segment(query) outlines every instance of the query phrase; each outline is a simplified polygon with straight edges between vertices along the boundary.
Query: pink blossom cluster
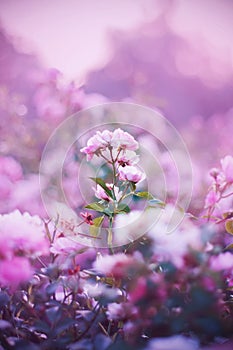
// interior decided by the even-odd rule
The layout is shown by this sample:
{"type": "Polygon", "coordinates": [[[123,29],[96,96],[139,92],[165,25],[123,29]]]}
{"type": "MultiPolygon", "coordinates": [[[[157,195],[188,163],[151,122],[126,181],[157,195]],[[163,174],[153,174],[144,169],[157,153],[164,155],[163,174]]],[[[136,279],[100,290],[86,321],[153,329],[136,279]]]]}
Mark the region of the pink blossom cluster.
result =
{"type": "MultiPolygon", "coordinates": [[[[133,137],[133,136],[119,128],[113,131],[105,130],[103,132],[97,131],[95,135],[90,138],[87,142],[87,146],[79,150],[87,155],[87,160],[90,161],[94,155],[101,157],[110,164],[114,165],[117,169],[119,180],[124,181],[128,181],[133,183],[137,183],[145,179],[145,174],[141,171],[136,166],[139,160],[139,156],[134,152],[139,148],[139,144],[133,137]]],[[[99,193],[103,191],[98,187],[96,193],[97,198],[106,199],[101,197],[106,196],[106,195],[99,193]]],[[[114,188],[117,190],[117,196],[119,192],[119,189],[114,188]]],[[[110,200],[107,197],[106,200],[110,200]]]]}
{"type": "Polygon", "coordinates": [[[8,214],[0,215],[0,286],[9,286],[14,289],[21,282],[27,281],[32,275],[33,269],[30,263],[30,259],[33,259],[39,256],[48,254],[49,250],[48,242],[45,236],[43,223],[38,216],[32,216],[27,213],[22,214],[17,210],[8,214]]]}
{"type": "Polygon", "coordinates": [[[20,165],[14,158],[10,157],[0,157],[0,191],[1,197],[4,201],[9,200],[10,197],[13,191],[14,185],[16,182],[22,179],[23,175],[22,169],[20,165]]]}
{"type": "Polygon", "coordinates": [[[212,168],[209,173],[211,177],[212,181],[211,185],[207,194],[205,201],[205,207],[208,212],[208,216],[211,217],[211,215],[218,215],[222,216],[225,213],[230,212],[233,208],[233,157],[227,154],[221,161],[221,168],[212,168]]]}
{"type": "Polygon", "coordinates": [[[66,271],[74,266],[79,266],[83,269],[88,267],[94,260],[96,256],[96,251],[93,249],[84,246],[79,243],[75,238],[71,236],[67,237],[60,236],[56,237],[50,248],[50,252],[56,257],[56,262],[61,269],[66,271]]]}
{"type": "Polygon", "coordinates": [[[90,161],[95,154],[100,155],[102,151],[104,151],[107,149],[116,149],[119,154],[122,150],[125,151],[127,150],[134,151],[138,149],[138,143],[129,133],[122,130],[119,127],[112,132],[108,130],[104,130],[103,132],[97,131],[96,134],[87,141],[87,146],[79,150],[87,155],[87,160],[90,161]]]}

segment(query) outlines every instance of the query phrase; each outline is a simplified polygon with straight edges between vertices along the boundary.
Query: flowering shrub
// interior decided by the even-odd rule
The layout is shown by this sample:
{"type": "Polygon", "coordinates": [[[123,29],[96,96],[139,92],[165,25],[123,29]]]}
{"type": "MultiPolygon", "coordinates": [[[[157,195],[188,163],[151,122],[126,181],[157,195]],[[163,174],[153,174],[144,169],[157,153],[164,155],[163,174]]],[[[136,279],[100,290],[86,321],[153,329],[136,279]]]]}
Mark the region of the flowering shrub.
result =
{"type": "Polygon", "coordinates": [[[210,169],[210,175],[212,179],[212,182],[205,200],[205,207],[207,210],[207,214],[208,218],[214,220],[218,223],[225,223],[225,227],[227,231],[231,234],[233,234],[233,178],[233,157],[228,155],[224,157],[221,161],[221,169],[217,168],[210,169]]]}
{"type": "MultiPolygon", "coordinates": [[[[219,235],[218,225],[213,226],[209,221],[214,218],[216,222],[226,222],[227,231],[231,233],[232,157],[228,156],[221,161],[221,169],[211,170],[212,183],[206,198],[207,217],[204,226],[202,217],[197,218],[187,213],[181,224],[172,233],[167,233],[167,226],[172,215],[182,216],[182,209],[154,197],[146,188],[146,175],[140,167],[139,144],[129,133],[119,129],[99,131],[87,141],[87,145],[81,149],[89,162],[95,162],[95,158],[103,161],[107,170],[101,177],[93,177],[88,181],[96,183],[92,188],[95,201],[85,205],[80,214],[81,221],[77,222],[75,214],[64,206],[60,206],[61,214],[54,222],[16,211],[0,216],[0,318],[0,345],[7,349],[115,349],[122,348],[126,350],[179,349],[196,349],[221,337],[230,338],[233,324],[232,294],[233,280],[233,255],[219,235]],[[101,248],[88,247],[80,243],[79,237],[96,242],[104,233],[104,228],[107,233],[106,245],[101,248]],[[227,204],[220,206],[225,199],[227,204]]],[[[7,159],[2,162],[9,165],[2,168],[2,175],[6,174],[12,182],[19,181],[23,173],[14,161],[7,159]]]]}

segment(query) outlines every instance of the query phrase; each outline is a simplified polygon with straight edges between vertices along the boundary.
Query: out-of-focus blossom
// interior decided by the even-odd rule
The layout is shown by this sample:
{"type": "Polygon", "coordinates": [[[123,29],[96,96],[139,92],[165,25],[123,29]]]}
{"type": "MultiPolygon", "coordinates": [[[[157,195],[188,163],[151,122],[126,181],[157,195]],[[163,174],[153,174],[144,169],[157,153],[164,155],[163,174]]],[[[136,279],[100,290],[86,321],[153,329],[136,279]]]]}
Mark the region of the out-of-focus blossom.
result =
{"type": "Polygon", "coordinates": [[[50,250],[53,254],[57,255],[62,254],[69,254],[74,252],[80,250],[80,244],[74,240],[69,237],[60,237],[55,240],[55,241],[51,246],[50,250]]]}
{"type": "Polygon", "coordinates": [[[132,304],[128,302],[123,302],[125,303],[112,303],[108,304],[108,309],[106,313],[109,320],[115,320],[113,321],[120,320],[131,317],[134,315],[135,317],[137,314],[137,309],[132,304]]]}
{"type": "Polygon", "coordinates": [[[83,268],[87,268],[94,260],[96,256],[96,251],[93,249],[82,245],[72,237],[57,237],[52,244],[50,250],[56,257],[56,263],[61,267],[65,269],[72,267],[75,260],[75,264],[80,266],[83,268]]]}
{"type": "Polygon", "coordinates": [[[1,260],[0,265],[0,286],[10,286],[11,290],[15,291],[15,289],[20,283],[28,281],[32,276],[33,270],[27,258],[21,257],[13,257],[12,259],[6,260],[1,260]]]}
{"type": "Polygon", "coordinates": [[[124,167],[119,167],[119,179],[123,181],[129,181],[135,183],[137,183],[145,179],[146,175],[137,168],[133,166],[126,166],[124,167]]]}
{"type": "Polygon", "coordinates": [[[65,204],[63,203],[55,203],[54,208],[53,219],[56,224],[56,226],[58,230],[66,235],[73,235],[74,233],[74,229],[77,227],[78,223],[78,217],[74,211],[65,204]]]}
{"type": "Polygon", "coordinates": [[[222,170],[225,176],[226,181],[230,183],[233,182],[233,157],[229,155],[226,155],[221,161],[222,170]]]}
{"type": "Polygon", "coordinates": [[[29,256],[35,256],[49,253],[48,252],[48,243],[45,237],[43,221],[37,216],[32,216],[27,213],[22,214],[17,210],[9,214],[0,215],[0,252],[2,257],[9,259],[19,252],[23,252],[25,254],[29,256]]]}
{"type": "Polygon", "coordinates": [[[41,196],[40,189],[39,179],[37,175],[31,174],[25,178],[20,180],[15,183],[13,188],[10,194],[9,200],[9,204],[8,206],[9,210],[19,209],[21,212],[28,211],[32,215],[39,215],[42,217],[47,217],[47,214],[42,202],[41,196]]]}
{"type": "Polygon", "coordinates": [[[203,245],[201,237],[201,232],[199,228],[192,223],[191,218],[185,217],[180,225],[175,230],[170,233],[167,233],[167,228],[170,221],[173,215],[177,216],[179,218],[182,213],[172,205],[167,205],[163,211],[158,221],[148,233],[149,237],[151,237],[154,243],[153,250],[154,248],[154,253],[157,259],[167,260],[171,260],[176,266],[180,268],[184,266],[184,258],[187,253],[189,253],[190,249],[197,250],[199,251],[203,249],[203,245]]]}
{"type": "Polygon", "coordinates": [[[51,123],[57,123],[61,121],[69,114],[79,111],[83,104],[84,96],[85,95],[81,87],[79,87],[73,82],[68,83],[64,81],[63,77],[61,72],[56,69],[50,69],[37,81],[38,85],[35,93],[33,98],[35,107],[38,115],[41,119],[51,123]]]}
{"type": "Polygon", "coordinates": [[[108,288],[105,284],[97,283],[92,283],[83,281],[83,288],[84,290],[87,294],[88,295],[93,298],[97,297],[104,296],[110,299],[114,299],[120,295],[122,294],[118,288],[108,288]]]}
{"type": "Polygon", "coordinates": [[[212,257],[210,263],[211,270],[212,269],[216,271],[219,271],[224,270],[222,271],[228,270],[232,271],[233,267],[233,254],[229,252],[226,252],[212,257]]]}
{"type": "Polygon", "coordinates": [[[12,190],[13,186],[12,182],[8,179],[8,177],[4,175],[0,175],[0,194],[1,200],[3,200],[5,201],[9,196],[12,190]]]}
{"type": "Polygon", "coordinates": [[[12,182],[14,182],[21,179],[23,174],[22,168],[21,166],[14,158],[10,157],[0,157],[0,174],[7,176],[12,182]]]}
{"type": "Polygon", "coordinates": [[[141,299],[146,296],[147,290],[147,282],[145,277],[141,276],[142,277],[139,277],[136,284],[136,288],[134,288],[130,291],[129,298],[131,302],[136,303],[141,299]]]}
{"type": "Polygon", "coordinates": [[[148,347],[147,345],[146,350],[198,350],[199,346],[198,341],[196,340],[191,339],[187,337],[179,335],[175,335],[175,336],[164,338],[157,338],[150,341],[148,347]]]}
{"type": "Polygon", "coordinates": [[[127,268],[128,270],[129,266],[134,266],[136,261],[132,256],[124,254],[125,253],[118,253],[114,255],[108,255],[102,256],[97,258],[93,265],[94,269],[100,273],[110,276],[111,275],[115,277],[123,277],[127,272],[127,268]]]}

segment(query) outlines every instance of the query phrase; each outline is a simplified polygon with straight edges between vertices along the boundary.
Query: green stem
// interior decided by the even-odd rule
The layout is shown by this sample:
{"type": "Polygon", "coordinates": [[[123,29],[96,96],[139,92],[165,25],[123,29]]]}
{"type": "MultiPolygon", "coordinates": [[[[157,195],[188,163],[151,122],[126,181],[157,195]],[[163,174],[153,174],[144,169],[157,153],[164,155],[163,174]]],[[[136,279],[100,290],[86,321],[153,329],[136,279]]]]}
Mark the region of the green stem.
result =
{"type": "Polygon", "coordinates": [[[130,184],[131,183],[127,183],[127,185],[126,185],[124,190],[123,191],[122,195],[118,202],[118,204],[124,199],[128,197],[130,195],[134,193],[132,192],[131,192],[127,194],[126,194],[129,188],[130,184]]]}
{"type": "Polygon", "coordinates": [[[113,217],[110,217],[109,220],[108,238],[108,243],[107,241],[109,248],[109,254],[112,255],[114,254],[114,251],[112,246],[113,234],[112,227],[113,229],[113,217]]]}

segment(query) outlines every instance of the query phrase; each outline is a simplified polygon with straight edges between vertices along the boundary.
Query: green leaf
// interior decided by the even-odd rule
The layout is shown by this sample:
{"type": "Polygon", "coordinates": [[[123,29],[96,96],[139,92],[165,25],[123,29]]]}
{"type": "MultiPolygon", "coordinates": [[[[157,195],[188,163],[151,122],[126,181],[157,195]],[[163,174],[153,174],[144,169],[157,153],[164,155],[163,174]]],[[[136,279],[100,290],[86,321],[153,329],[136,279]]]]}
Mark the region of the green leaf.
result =
{"type": "Polygon", "coordinates": [[[98,236],[100,232],[100,228],[102,225],[104,218],[104,216],[100,216],[102,217],[98,217],[93,220],[94,225],[91,225],[89,231],[90,229],[90,235],[94,237],[98,237],[98,236]]]}
{"type": "Polygon", "coordinates": [[[107,195],[113,199],[115,199],[114,196],[113,192],[107,187],[104,181],[105,180],[103,180],[100,178],[95,178],[91,177],[89,178],[95,182],[95,183],[100,185],[103,188],[107,195]]]}
{"type": "Polygon", "coordinates": [[[138,197],[144,198],[149,200],[153,200],[155,198],[148,192],[144,191],[142,192],[135,192],[134,195],[138,197]]]}
{"type": "Polygon", "coordinates": [[[226,231],[231,234],[233,235],[233,220],[227,220],[225,224],[226,231]]]}
{"type": "Polygon", "coordinates": [[[85,208],[99,212],[104,212],[106,210],[105,206],[104,206],[97,202],[92,202],[94,203],[91,203],[85,206],[85,208]]]}
{"type": "Polygon", "coordinates": [[[130,211],[130,210],[129,206],[123,203],[122,203],[120,204],[119,204],[115,212],[116,214],[124,212],[125,213],[129,213],[130,211]]]}
{"type": "Polygon", "coordinates": [[[165,205],[166,204],[162,201],[158,199],[154,198],[150,200],[149,201],[149,206],[153,206],[152,207],[155,205],[158,205],[164,207],[165,205]]]}
{"type": "Polygon", "coordinates": [[[103,213],[108,216],[111,217],[114,215],[114,212],[108,208],[106,208],[103,213]]]}

